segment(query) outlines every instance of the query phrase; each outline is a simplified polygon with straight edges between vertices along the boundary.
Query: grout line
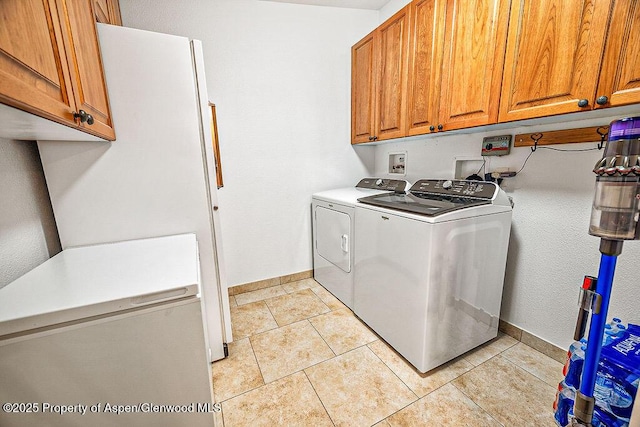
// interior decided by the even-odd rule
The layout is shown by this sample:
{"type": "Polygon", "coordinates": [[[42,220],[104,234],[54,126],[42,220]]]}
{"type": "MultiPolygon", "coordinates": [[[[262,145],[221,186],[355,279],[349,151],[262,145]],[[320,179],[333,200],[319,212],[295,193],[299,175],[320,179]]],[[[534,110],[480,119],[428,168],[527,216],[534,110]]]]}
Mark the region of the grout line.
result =
{"type": "MultiPolygon", "coordinates": [[[[449,383],[470,400],[484,412],[498,424],[501,426],[505,427],[505,425],[495,418],[491,412],[490,412],[480,404],[480,403],[473,399],[473,397],[469,395],[463,390],[456,385],[452,380],[451,382],[449,383]]],[[[462,375],[464,375],[471,372],[475,367],[473,369],[462,375]]]]}
{"type": "Polygon", "coordinates": [[[261,378],[263,382],[263,385],[256,387],[256,389],[265,385],[266,385],[266,383],[264,379],[264,375],[262,371],[262,369],[255,353],[255,351],[253,347],[253,343],[251,341],[251,337],[248,337],[249,343],[253,357],[259,370],[261,378]]]}
{"type": "MultiPolygon", "coordinates": [[[[371,353],[387,367],[400,382],[406,386],[411,393],[413,393],[416,398],[417,399],[405,406],[406,407],[420,399],[421,397],[418,396],[416,392],[414,392],[412,388],[402,380],[392,368],[374,351],[371,349],[370,344],[373,344],[371,343],[366,344],[366,345],[371,353]]],[[[387,346],[386,342],[381,341],[383,345],[387,346]]]]}
{"type": "Polygon", "coordinates": [[[499,354],[499,355],[494,356],[496,357],[500,356],[503,359],[514,366],[518,369],[530,375],[540,381],[544,386],[549,387],[553,389],[557,388],[551,385],[550,385],[541,379],[524,368],[520,366],[514,362],[504,357],[499,354]]]}
{"type": "MultiPolygon", "coordinates": [[[[263,383],[263,384],[244,391],[243,392],[238,394],[219,401],[219,403],[225,402],[234,398],[238,396],[240,396],[249,392],[257,389],[265,385],[263,374],[254,352],[250,337],[244,337],[248,340],[251,350],[251,352],[258,367],[263,383]]],[[[215,395],[215,384],[213,384],[214,390],[214,397],[215,395]]],[[[213,380],[212,378],[212,384],[213,380]]]]}
{"type": "MultiPolygon", "coordinates": [[[[282,290],[286,293],[282,295],[271,296],[253,301],[247,302],[248,303],[239,304],[237,303],[237,299],[236,297],[236,302],[238,305],[238,307],[247,305],[253,303],[263,301],[270,299],[284,296],[289,295],[284,289],[282,290]]],[[[246,292],[234,295],[234,297],[241,295],[250,293],[259,292],[269,289],[279,287],[283,288],[282,287],[282,285],[276,285],[264,288],[253,291],[246,292]]]]}
{"type": "MultiPolygon", "coordinates": [[[[334,354],[334,358],[338,355],[336,352],[326,340],[322,334],[309,319],[306,319],[310,324],[312,327],[325,343],[332,352],[334,354]]],[[[318,316],[314,316],[314,317],[318,317],[319,315],[318,316]]],[[[332,359],[328,359],[326,360],[330,360],[332,359]]]]}
{"type": "MultiPolygon", "coordinates": [[[[301,369],[290,374],[288,374],[284,377],[278,378],[269,382],[264,384],[265,385],[270,384],[274,382],[298,372],[304,371],[306,369],[315,366],[319,364],[330,360],[336,357],[335,353],[327,343],[327,346],[334,356],[328,358],[317,362],[311,365],[305,367],[301,369]]],[[[316,330],[311,323],[308,319],[304,319],[297,321],[287,325],[275,329],[280,329],[286,327],[299,323],[305,322],[309,323],[314,330],[316,330]]],[[[256,336],[270,331],[266,331],[252,336],[256,336]]],[[[318,333],[320,337],[324,342],[324,338],[318,333]]],[[[258,364],[259,368],[261,366],[258,364]]],[[[264,382],[264,375],[263,380],[264,382]]],[[[257,361],[257,355],[256,358],[257,361]]],[[[269,330],[272,331],[274,330],[269,330]]]]}
{"type": "MultiPolygon", "coordinates": [[[[555,388],[556,387],[558,386],[552,385],[548,383],[542,378],[537,374],[527,369],[526,365],[521,365],[515,361],[514,361],[503,355],[504,351],[499,354],[503,359],[504,359],[508,361],[526,372],[535,377],[541,381],[545,384],[555,388]]],[[[556,362],[555,360],[548,356],[547,356],[535,349],[530,347],[532,350],[536,351],[542,355],[543,355],[556,362]]]]}
{"type": "MultiPolygon", "coordinates": [[[[308,279],[314,279],[312,268],[311,270],[305,270],[298,272],[280,276],[277,276],[256,281],[239,284],[226,288],[229,289],[233,289],[254,284],[256,283],[272,281],[277,281],[277,285],[274,286],[297,282],[308,279]],[[291,280],[283,283],[284,278],[304,273],[305,274],[310,274],[310,276],[297,280],[291,280]]],[[[266,286],[262,288],[254,289],[255,290],[259,290],[267,288],[272,286],[266,286]]],[[[233,291],[235,296],[237,294],[233,291]]],[[[247,293],[246,291],[241,293],[247,293]]]]}
{"type": "Polygon", "coordinates": [[[317,397],[324,409],[331,422],[334,426],[335,427],[336,425],[335,421],[334,421],[321,398],[320,397],[315,387],[307,374],[305,370],[306,368],[302,370],[302,371],[317,397]]]}

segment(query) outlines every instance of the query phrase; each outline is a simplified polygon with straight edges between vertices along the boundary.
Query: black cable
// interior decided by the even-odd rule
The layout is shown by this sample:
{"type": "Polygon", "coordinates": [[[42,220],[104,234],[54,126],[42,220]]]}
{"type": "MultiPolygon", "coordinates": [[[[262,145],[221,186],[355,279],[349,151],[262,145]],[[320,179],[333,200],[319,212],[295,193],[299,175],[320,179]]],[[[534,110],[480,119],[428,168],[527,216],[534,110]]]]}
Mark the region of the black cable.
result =
{"type": "Polygon", "coordinates": [[[541,149],[546,149],[555,151],[568,152],[573,152],[571,151],[577,152],[581,152],[590,151],[599,150],[596,146],[595,148],[583,149],[561,149],[549,147],[537,147],[541,149]]]}
{"type": "MultiPolygon", "coordinates": [[[[589,151],[600,150],[596,147],[594,148],[584,149],[561,149],[549,147],[542,147],[538,146],[537,149],[544,149],[563,152],[584,152],[589,151]]],[[[525,160],[521,168],[516,173],[516,175],[520,173],[524,168],[529,158],[534,152],[535,151],[531,151],[525,160]]]]}
{"type": "Polygon", "coordinates": [[[476,173],[477,176],[480,172],[480,170],[484,168],[486,163],[486,159],[483,155],[483,162],[482,164],[476,173]]]}
{"type": "MultiPolygon", "coordinates": [[[[516,175],[520,173],[524,168],[528,160],[534,152],[535,151],[531,151],[525,160],[521,168],[516,173],[516,175]]],[[[539,146],[538,148],[540,148],[539,146]]]]}

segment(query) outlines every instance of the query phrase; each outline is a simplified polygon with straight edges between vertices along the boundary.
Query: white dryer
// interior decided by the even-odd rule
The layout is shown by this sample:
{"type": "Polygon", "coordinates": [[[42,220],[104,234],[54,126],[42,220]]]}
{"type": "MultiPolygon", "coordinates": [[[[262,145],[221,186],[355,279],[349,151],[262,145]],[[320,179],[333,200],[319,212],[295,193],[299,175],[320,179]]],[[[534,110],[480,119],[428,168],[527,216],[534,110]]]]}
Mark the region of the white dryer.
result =
{"type": "Polygon", "coordinates": [[[382,194],[392,194],[396,192],[404,194],[408,187],[408,183],[403,180],[395,180],[376,178],[364,178],[354,187],[341,188],[317,193],[312,196],[313,248],[314,278],[318,282],[347,306],[353,310],[353,274],[354,252],[355,208],[358,198],[382,194]]]}
{"type": "Polygon", "coordinates": [[[407,194],[388,194],[362,198],[356,208],[355,232],[357,236],[355,248],[354,312],[421,372],[426,372],[497,336],[512,212],[512,206],[506,194],[494,183],[471,181],[419,180],[407,194]]]}

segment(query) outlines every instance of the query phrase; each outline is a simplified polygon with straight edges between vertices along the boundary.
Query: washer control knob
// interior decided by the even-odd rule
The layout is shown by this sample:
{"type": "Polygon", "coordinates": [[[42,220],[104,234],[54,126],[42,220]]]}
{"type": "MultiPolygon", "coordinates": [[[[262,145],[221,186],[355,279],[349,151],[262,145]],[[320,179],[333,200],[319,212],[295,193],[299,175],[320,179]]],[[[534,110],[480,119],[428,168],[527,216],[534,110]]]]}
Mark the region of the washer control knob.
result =
{"type": "Polygon", "coordinates": [[[447,180],[443,182],[442,187],[445,189],[450,189],[452,186],[452,182],[451,180],[447,180]]]}
{"type": "Polygon", "coordinates": [[[383,180],[381,179],[377,179],[375,183],[376,186],[382,186],[383,182],[383,180]]]}

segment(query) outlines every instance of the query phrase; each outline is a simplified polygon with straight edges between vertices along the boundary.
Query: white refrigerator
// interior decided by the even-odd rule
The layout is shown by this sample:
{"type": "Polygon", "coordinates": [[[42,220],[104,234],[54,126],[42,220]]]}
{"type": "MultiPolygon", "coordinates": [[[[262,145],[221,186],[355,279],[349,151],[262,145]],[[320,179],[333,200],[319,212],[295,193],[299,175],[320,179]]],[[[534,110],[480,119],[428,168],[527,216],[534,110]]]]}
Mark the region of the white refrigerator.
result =
{"type": "Polygon", "coordinates": [[[108,25],[98,24],[98,32],[116,137],[113,142],[37,141],[61,242],[63,249],[81,246],[195,232],[198,242],[208,343],[211,361],[225,357],[226,343],[232,340],[228,298],[223,258],[209,108],[201,42],[182,37],[108,25]]]}

